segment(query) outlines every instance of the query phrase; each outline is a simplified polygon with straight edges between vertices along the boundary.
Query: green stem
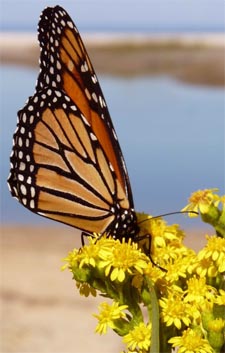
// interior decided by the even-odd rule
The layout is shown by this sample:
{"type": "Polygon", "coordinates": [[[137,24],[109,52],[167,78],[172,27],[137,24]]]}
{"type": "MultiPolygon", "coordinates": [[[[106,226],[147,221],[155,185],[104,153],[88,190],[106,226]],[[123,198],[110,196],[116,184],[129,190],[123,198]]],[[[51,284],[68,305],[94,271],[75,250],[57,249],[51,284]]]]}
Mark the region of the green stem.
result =
{"type": "Polygon", "coordinates": [[[150,303],[148,304],[147,305],[149,316],[150,319],[152,323],[152,329],[151,344],[150,348],[149,353],[159,353],[160,351],[159,330],[159,312],[158,301],[156,293],[154,286],[152,282],[149,278],[145,276],[145,280],[147,283],[149,290],[150,299],[150,303]]]}

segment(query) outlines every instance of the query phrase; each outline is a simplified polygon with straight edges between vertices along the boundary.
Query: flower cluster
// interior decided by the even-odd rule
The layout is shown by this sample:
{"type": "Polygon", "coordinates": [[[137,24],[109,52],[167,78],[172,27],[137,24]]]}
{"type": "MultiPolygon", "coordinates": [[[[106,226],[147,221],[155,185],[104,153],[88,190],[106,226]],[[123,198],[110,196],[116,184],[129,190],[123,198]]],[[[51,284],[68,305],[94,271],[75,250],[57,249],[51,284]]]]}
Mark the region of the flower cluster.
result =
{"type": "Polygon", "coordinates": [[[187,211],[197,211],[203,220],[212,225],[215,230],[215,234],[206,236],[207,244],[197,253],[183,244],[184,234],[178,225],[168,225],[162,218],[154,218],[141,214],[137,215],[141,230],[138,242],[129,240],[128,242],[116,240],[105,235],[88,237],[89,244],[79,250],[75,249],[68,254],[64,268],[68,268],[73,274],[81,295],[94,295],[98,293],[112,300],[111,304],[104,302],[99,306],[99,314],[93,315],[98,321],[96,332],[104,335],[109,327],[123,338],[127,352],[146,353],[150,351],[159,352],[170,352],[176,347],[178,353],[213,353],[221,352],[225,344],[225,199],[217,194],[217,189],[198,191],[191,196],[189,205],[183,209],[187,211]],[[149,316],[146,320],[145,310],[149,316]]]}
{"type": "MultiPolygon", "coordinates": [[[[212,225],[215,230],[217,235],[220,236],[225,237],[225,226],[224,228],[225,220],[225,196],[220,197],[217,193],[218,189],[215,188],[213,189],[198,190],[192,194],[189,200],[191,202],[181,211],[188,211],[200,213],[200,215],[203,221],[212,225]]],[[[190,217],[195,216],[195,213],[190,213],[190,217]]]]}

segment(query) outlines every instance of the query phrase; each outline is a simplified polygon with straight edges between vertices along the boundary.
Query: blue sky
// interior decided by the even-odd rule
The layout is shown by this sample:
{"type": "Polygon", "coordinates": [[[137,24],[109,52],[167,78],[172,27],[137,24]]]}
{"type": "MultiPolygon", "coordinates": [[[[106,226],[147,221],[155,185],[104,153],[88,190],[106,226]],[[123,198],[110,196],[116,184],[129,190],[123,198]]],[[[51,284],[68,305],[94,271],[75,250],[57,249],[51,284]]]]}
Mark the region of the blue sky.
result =
{"type": "Polygon", "coordinates": [[[67,10],[77,25],[82,30],[93,30],[101,28],[116,29],[148,29],[153,30],[162,29],[195,29],[212,30],[214,29],[223,30],[225,26],[225,0],[66,0],[62,1],[58,0],[54,1],[50,0],[0,0],[1,22],[1,28],[10,29],[20,28],[35,31],[39,16],[44,7],[59,4],[67,10]]]}

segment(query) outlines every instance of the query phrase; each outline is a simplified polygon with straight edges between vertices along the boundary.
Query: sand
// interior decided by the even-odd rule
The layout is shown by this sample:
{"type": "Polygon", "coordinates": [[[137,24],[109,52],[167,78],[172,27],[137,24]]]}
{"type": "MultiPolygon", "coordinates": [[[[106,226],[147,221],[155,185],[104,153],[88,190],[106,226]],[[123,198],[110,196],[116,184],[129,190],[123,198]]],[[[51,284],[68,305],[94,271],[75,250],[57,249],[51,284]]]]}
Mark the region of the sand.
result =
{"type": "MultiPolygon", "coordinates": [[[[1,230],[1,303],[0,353],[93,353],[97,352],[114,353],[122,351],[121,339],[112,331],[103,337],[93,333],[97,322],[92,314],[98,312],[97,305],[104,299],[91,297],[85,298],[80,296],[71,278],[71,273],[67,271],[61,272],[60,268],[63,263],[61,260],[67,255],[68,251],[80,246],[80,236],[74,228],[60,226],[46,227],[4,226],[1,230]]],[[[202,231],[192,232],[187,237],[187,245],[195,244],[195,248],[200,248],[205,242],[202,231]]]]}
{"type": "MultiPolygon", "coordinates": [[[[183,34],[160,34],[156,35],[132,34],[121,34],[118,36],[111,34],[102,34],[84,35],[83,39],[95,68],[96,72],[105,74],[125,76],[152,75],[166,75],[185,82],[200,85],[220,86],[221,87],[225,86],[225,35],[208,33],[204,34],[193,34],[185,33],[183,34]]],[[[0,33],[1,61],[4,64],[38,66],[39,50],[36,36],[34,34],[0,33]]]]}
{"type": "Polygon", "coordinates": [[[98,352],[112,353],[120,351],[120,341],[114,333],[101,337],[93,332],[97,321],[92,315],[97,309],[98,303],[103,299],[85,298],[80,296],[69,271],[61,272],[62,260],[75,245],[80,246],[80,238],[74,229],[66,227],[52,228],[2,227],[1,248],[2,252],[1,263],[2,272],[1,285],[1,324],[0,353],[7,353],[11,352],[20,353],[45,353],[71,353],[77,352],[81,353],[98,352]]]}

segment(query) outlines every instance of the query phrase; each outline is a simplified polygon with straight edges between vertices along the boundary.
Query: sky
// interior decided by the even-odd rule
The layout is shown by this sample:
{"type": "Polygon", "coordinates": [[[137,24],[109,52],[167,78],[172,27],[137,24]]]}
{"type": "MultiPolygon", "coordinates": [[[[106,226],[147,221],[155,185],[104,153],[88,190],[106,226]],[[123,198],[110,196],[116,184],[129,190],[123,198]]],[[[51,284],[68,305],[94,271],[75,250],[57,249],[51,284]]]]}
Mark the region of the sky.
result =
{"type": "Polygon", "coordinates": [[[224,30],[225,26],[225,0],[66,0],[62,1],[58,0],[54,1],[50,0],[0,0],[1,26],[1,30],[15,30],[15,29],[36,31],[37,22],[41,11],[47,6],[54,6],[58,4],[64,7],[70,14],[80,30],[95,30],[108,29],[119,30],[123,29],[138,30],[146,29],[151,31],[163,29],[171,30],[175,29],[182,30],[188,29],[197,30],[224,30]]]}

